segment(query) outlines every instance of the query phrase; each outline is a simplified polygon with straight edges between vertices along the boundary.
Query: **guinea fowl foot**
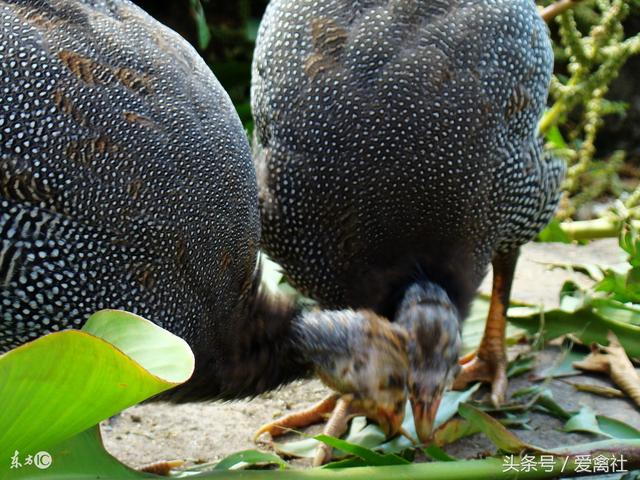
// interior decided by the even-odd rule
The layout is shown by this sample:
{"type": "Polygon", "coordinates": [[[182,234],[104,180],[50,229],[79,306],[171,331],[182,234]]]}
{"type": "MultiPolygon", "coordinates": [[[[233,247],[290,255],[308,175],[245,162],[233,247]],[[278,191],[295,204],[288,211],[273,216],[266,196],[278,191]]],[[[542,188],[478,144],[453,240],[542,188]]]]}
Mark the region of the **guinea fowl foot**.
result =
{"type": "MultiPolygon", "coordinates": [[[[323,430],[323,434],[329,436],[336,438],[340,438],[347,430],[349,421],[354,417],[359,416],[371,416],[369,410],[354,399],[352,395],[347,394],[339,397],[333,410],[323,430]]],[[[333,448],[325,443],[322,443],[317,447],[313,462],[313,466],[319,466],[323,465],[331,460],[333,448]]],[[[398,427],[396,434],[402,435],[413,442],[415,442],[411,435],[401,427],[398,427]]]]}
{"type": "MultiPolygon", "coordinates": [[[[275,421],[262,426],[254,435],[254,441],[257,441],[266,434],[273,438],[287,433],[291,431],[326,421],[322,434],[338,438],[346,432],[349,420],[356,415],[349,410],[353,400],[353,395],[331,394],[310,408],[287,415],[275,421]]],[[[322,442],[317,448],[313,462],[313,466],[319,466],[328,462],[332,455],[332,447],[322,442]]]]}
{"type": "Polygon", "coordinates": [[[461,358],[460,362],[462,369],[456,378],[453,385],[453,389],[462,389],[471,382],[479,381],[484,382],[491,383],[491,401],[494,406],[498,407],[505,401],[508,382],[506,372],[507,362],[505,352],[502,350],[498,352],[494,351],[479,351],[472,355],[461,358]]]}
{"type": "Polygon", "coordinates": [[[301,429],[327,420],[338,403],[340,396],[339,394],[331,394],[316,404],[308,408],[282,417],[274,421],[264,425],[255,432],[253,438],[255,442],[259,441],[264,435],[268,435],[273,438],[283,435],[292,431],[301,429]]]}
{"type": "Polygon", "coordinates": [[[494,406],[499,407],[505,400],[508,382],[506,372],[508,363],[505,346],[506,317],[515,268],[519,254],[519,248],[508,252],[496,254],[493,260],[493,285],[489,311],[484,334],[476,354],[466,356],[461,359],[462,370],[454,381],[453,388],[458,389],[464,388],[467,384],[473,381],[489,382],[492,386],[491,400],[494,406]]]}

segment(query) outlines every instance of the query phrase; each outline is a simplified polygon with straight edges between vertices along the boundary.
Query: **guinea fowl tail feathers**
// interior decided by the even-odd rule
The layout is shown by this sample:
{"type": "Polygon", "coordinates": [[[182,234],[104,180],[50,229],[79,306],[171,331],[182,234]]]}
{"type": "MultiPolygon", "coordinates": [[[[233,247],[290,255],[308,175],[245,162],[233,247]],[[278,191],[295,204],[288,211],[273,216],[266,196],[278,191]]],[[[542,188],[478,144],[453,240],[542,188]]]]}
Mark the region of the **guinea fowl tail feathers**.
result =
{"type": "Polygon", "coordinates": [[[313,368],[301,356],[293,337],[293,323],[303,313],[293,297],[277,292],[272,292],[263,280],[262,270],[261,266],[256,269],[251,287],[240,302],[234,318],[227,320],[234,333],[225,336],[229,343],[225,345],[219,345],[218,350],[209,352],[209,360],[196,365],[196,370],[191,380],[182,386],[160,397],[175,402],[222,399],[229,400],[254,396],[311,374],[313,368]]]}

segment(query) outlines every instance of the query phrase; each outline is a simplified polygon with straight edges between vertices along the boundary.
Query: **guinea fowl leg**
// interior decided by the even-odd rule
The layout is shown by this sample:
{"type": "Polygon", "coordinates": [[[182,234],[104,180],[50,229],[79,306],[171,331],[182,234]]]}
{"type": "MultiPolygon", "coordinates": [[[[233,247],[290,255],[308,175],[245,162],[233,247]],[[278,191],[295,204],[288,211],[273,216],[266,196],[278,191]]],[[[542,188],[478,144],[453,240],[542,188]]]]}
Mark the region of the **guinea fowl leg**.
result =
{"type": "Polygon", "coordinates": [[[316,404],[304,410],[298,411],[282,417],[274,421],[264,425],[254,433],[254,441],[257,441],[263,434],[267,433],[273,438],[286,434],[293,430],[297,430],[308,426],[326,421],[336,407],[340,398],[340,394],[331,394],[316,404]]]}
{"type": "Polygon", "coordinates": [[[497,253],[493,260],[493,285],[489,311],[484,334],[477,352],[472,358],[465,357],[461,360],[462,370],[454,382],[453,389],[463,389],[467,384],[473,381],[483,381],[492,383],[491,401],[495,406],[499,406],[505,399],[507,386],[507,377],[506,373],[507,363],[505,344],[506,316],[515,268],[519,254],[519,248],[506,253],[497,253]]]}

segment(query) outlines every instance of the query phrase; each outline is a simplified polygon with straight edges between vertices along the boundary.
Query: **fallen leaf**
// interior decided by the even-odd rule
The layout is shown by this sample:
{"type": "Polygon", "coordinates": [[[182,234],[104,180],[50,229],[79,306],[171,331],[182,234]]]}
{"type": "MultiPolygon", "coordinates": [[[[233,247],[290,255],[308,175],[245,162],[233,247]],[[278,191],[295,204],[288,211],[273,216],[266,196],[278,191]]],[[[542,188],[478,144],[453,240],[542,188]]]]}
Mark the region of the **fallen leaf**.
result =
{"type": "Polygon", "coordinates": [[[640,377],[627,356],[617,337],[612,331],[608,333],[609,346],[593,344],[591,353],[582,361],[573,363],[574,367],[584,370],[594,372],[604,373],[610,376],[614,383],[621,387],[623,391],[629,395],[636,404],[640,407],[640,377]]]}

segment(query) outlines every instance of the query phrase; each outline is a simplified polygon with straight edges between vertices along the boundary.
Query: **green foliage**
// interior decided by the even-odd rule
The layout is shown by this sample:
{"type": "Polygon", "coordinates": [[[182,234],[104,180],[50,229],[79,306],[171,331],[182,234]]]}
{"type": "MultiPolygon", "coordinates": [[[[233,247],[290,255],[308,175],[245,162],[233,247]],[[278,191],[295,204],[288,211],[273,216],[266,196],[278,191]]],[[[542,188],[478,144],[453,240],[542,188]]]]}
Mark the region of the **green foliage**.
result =
{"type": "Polygon", "coordinates": [[[567,234],[562,228],[559,220],[554,218],[551,221],[543,231],[539,233],[537,240],[541,242],[552,242],[567,243],[571,243],[571,239],[567,234]]]}
{"type": "MultiPolygon", "coordinates": [[[[0,358],[0,375],[5,381],[0,399],[4,414],[0,420],[10,421],[1,432],[0,446],[8,446],[0,454],[8,459],[14,450],[29,452],[48,448],[54,460],[50,469],[40,470],[30,467],[15,472],[14,478],[106,478],[152,478],[150,474],[136,472],[121,464],[104,450],[97,427],[82,430],[128,406],[187,379],[193,370],[193,356],[184,342],[146,320],[124,312],[106,311],[92,316],[82,331],[65,331],[46,336],[16,349],[0,358]]],[[[559,459],[576,451],[618,452],[640,447],[637,438],[638,431],[622,422],[585,411],[567,412],[554,402],[550,393],[535,387],[525,395],[513,395],[525,403],[506,405],[499,420],[468,404],[480,385],[475,385],[463,392],[446,392],[436,418],[434,444],[424,446],[424,454],[435,461],[428,464],[413,464],[417,438],[409,404],[402,428],[415,440],[400,436],[388,441],[376,425],[369,424],[364,417],[355,418],[345,440],[321,436],[282,446],[279,451],[288,455],[307,456],[321,440],[335,448],[341,461],[303,473],[284,469],[287,465],[275,455],[252,450],[239,452],[223,460],[211,471],[198,467],[179,474],[195,478],[228,478],[232,476],[280,478],[324,478],[326,469],[333,472],[331,478],[387,478],[400,475],[404,478],[478,478],[481,472],[499,479],[502,463],[497,459],[482,461],[455,461],[439,447],[481,431],[505,452],[555,455],[559,459]],[[526,410],[536,405],[567,421],[566,431],[585,431],[609,437],[617,441],[577,446],[565,451],[543,450],[523,442],[502,425],[524,428],[528,421],[526,410]],[[258,471],[241,473],[236,469],[279,467],[278,472],[258,471]]],[[[585,308],[579,303],[580,291],[567,288],[565,309],[574,313],[558,321],[562,326],[561,331],[575,331],[576,309],[585,308]]],[[[638,236],[629,230],[621,237],[630,254],[637,254],[638,236]]],[[[475,307],[478,318],[486,316],[486,300],[479,299],[475,307]]],[[[623,339],[630,340],[632,353],[638,334],[631,329],[623,339]]],[[[530,478],[546,478],[542,472],[530,478]]],[[[475,342],[473,334],[465,340],[475,342]]]]}
{"type": "MultiPolygon", "coordinates": [[[[49,468],[39,469],[31,465],[11,472],[11,479],[132,479],[160,478],[154,475],[135,471],[123,465],[104,450],[97,426],[75,433],[67,425],[77,425],[76,419],[86,419],[88,411],[94,420],[103,418],[133,401],[170,387],[188,378],[193,369],[193,357],[184,342],[143,319],[124,312],[106,311],[94,315],[87,324],[85,332],[69,331],[52,334],[18,348],[0,358],[0,370],[20,374],[2,385],[18,389],[11,395],[29,415],[20,415],[20,410],[3,410],[4,414],[19,415],[15,423],[20,431],[35,423],[41,428],[28,444],[20,443],[20,437],[4,436],[2,444],[35,449],[48,448],[53,460],[49,468]],[[38,398],[49,388],[49,403],[70,409],[62,413],[59,408],[36,411],[33,407],[43,408],[38,398]],[[83,402],[74,401],[63,394],[69,390],[83,402]],[[53,439],[45,433],[54,430],[63,431],[53,439]],[[116,379],[109,372],[115,367],[121,372],[116,379]],[[60,372],[65,372],[66,382],[59,382],[60,372]],[[107,375],[97,384],[92,378],[107,375]],[[148,390],[141,389],[139,385],[152,385],[148,390]],[[89,346],[90,358],[83,352],[89,346]],[[38,376],[44,368],[48,374],[38,376]],[[80,388],[77,380],[86,382],[80,388]],[[96,372],[86,371],[90,365],[96,372]],[[105,396],[109,402],[98,401],[105,396]],[[131,369],[138,372],[130,377],[131,369]]],[[[314,438],[339,449],[351,458],[317,469],[302,472],[286,468],[285,462],[275,455],[252,450],[239,452],[224,459],[211,471],[190,470],[176,475],[181,478],[213,479],[224,478],[359,479],[373,480],[391,478],[422,479],[426,478],[471,479],[487,476],[494,478],[509,478],[500,459],[455,461],[434,444],[427,447],[425,453],[436,460],[432,463],[410,464],[414,457],[407,449],[414,447],[413,443],[402,444],[385,443],[363,447],[375,428],[362,419],[355,421],[347,441],[321,435],[314,438]],[[236,471],[245,468],[263,468],[270,465],[278,467],[278,471],[236,471]]],[[[464,392],[448,392],[436,422],[444,432],[449,423],[456,428],[447,430],[450,439],[481,431],[494,441],[503,451],[540,451],[521,441],[486,413],[464,404],[477,389],[477,385],[464,392]],[[458,411],[463,418],[450,420],[458,411]]],[[[630,438],[635,432],[621,422],[596,421],[581,411],[582,416],[572,417],[566,425],[574,429],[602,428],[609,437],[630,438]]],[[[615,453],[638,450],[637,440],[618,440],[574,447],[581,450],[615,453]]],[[[549,478],[549,471],[535,474],[523,474],[521,478],[549,478]]],[[[558,465],[563,459],[559,452],[549,451],[558,465]]],[[[640,459],[632,455],[628,462],[637,465],[640,459]]],[[[573,466],[569,465],[564,473],[571,474],[573,466]]],[[[0,478],[6,478],[5,471],[0,470],[0,478]]],[[[571,456],[572,450],[561,454],[571,456]]],[[[1,458],[10,451],[4,449],[1,458]]]]}
{"type": "Polygon", "coordinates": [[[572,334],[587,344],[593,343],[608,344],[607,333],[610,329],[617,335],[629,356],[640,357],[640,234],[636,222],[628,217],[619,225],[619,245],[628,255],[627,264],[609,268],[602,268],[597,265],[567,265],[589,275],[597,282],[591,290],[583,290],[571,282],[567,282],[560,293],[561,300],[559,308],[540,311],[530,307],[513,308],[509,310],[510,322],[525,329],[531,333],[541,332],[545,341],[567,334],[572,334]]]}
{"type": "Polygon", "coordinates": [[[635,325],[603,316],[590,304],[586,304],[577,309],[571,309],[565,306],[542,311],[531,307],[521,307],[509,309],[509,322],[527,330],[530,334],[535,335],[541,333],[544,340],[549,341],[564,335],[573,334],[585,344],[597,343],[608,344],[607,335],[609,331],[613,331],[618,337],[629,356],[635,357],[640,356],[640,326],[635,325]]]}
{"type": "MultiPolygon", "coordinates": [[[[544,312],[545,339],[549,339],[556,335],[567,333],[574,333],[587,343],[594,342],[607,343],[606,336],[607,329],[614,331],[619,337],[623,338],[622,342],[629,355],[640,357],[640,236],[634,221],[628,218],[620,226],[619,245],[628,255],[628,263],[611,268],[601,268],[597,265],[568,265],[572,268],[580,270],[589,275],[597,282],[592,290],[584,291],[571,282],[566,283],[561,293],[561,308],[544,312]],[[573,323],[573,331],[565,330],[573,323]],[[563,325],[559,329],[556,321],[563,325]]],[[[526,310],[512,310],[511,315],[527,317],[526,310]]],[[[530,321],[538,315],[534,313],[528,317],[530,321]]],[[[523,322],[522,318],[518,320],[514,318],[514,323],[523,322]]],[[[542,315],[537,317],[542,320],[542,315]]]]}
{"type": "Polygon", "coordinates": [[[282,469],[288,468],[286,462],[276,455],[255,450],[244,450],[246,451],[237,452],[225,458],[215,465],[215,470],[229,470],[242,468],[248,466],[261,466],[274,465],[282,469]]]}
{"type": "Polygon", "coordinates": [[[184,341],[141,318],[129,313],[117,311],[102,311],[92,316],[82,331],[68,330],[47,335],[0,356],[0,459],[6,459],[16,451],[33,453],[50,447],[86,429],[126,408],[187,380],[193,372],[194,359],[190,349],[184,341]]]}
{"type": "Polygon", "coordinates": [[[628,261],[633,269],[640,267],[640,237],[637,227],[630,221],[626,221],[624,224],[620,234],[619,245],[629,256],[628,261]]]}
{"type": "Polygon", "coordinates": [[[615,438],[636,439],[640,438],[640,430],[617,420],[609,417],[597,415],[588,407],[583,407],[580,411],[576,413],[568,419],[564,427],[564,431],[571,432],[585,432],[599,435],[611,438],[615,438]]]}
{"type": "Polygon", "coordinates": [[[198,45],[201,50],[206,50],[210,43],[212,37],[201,2],[198,0],[190,0],[190,4],[193,14],[196,26],[198,41],[198,45]]]}
{"type": "MultiPolygon", "coordinates": [[[[625,36],[623,24],[633,8],[637,8],[637,2],[626,0],[593,0],[582,2],[573,9],[568,10],[557,17],[555,28],[556,74],[553,78],[550,92],[553,103],[540,121],[540,131],[545,135],[548,151],[567,160],[570,168],[564,185],[566,195],[559,214],[562,219],[573,217],[580,206],[606,193],[619,197],[624,191],[618,178],[618,173],[624,162],[625,152],[616,152],[608,159],[596,159],[596,141],[598,133],[607,116],[624,114],[627,107],[624,103],[609,101],[606,96],[612,83],[629,57],[640,53],[640,34],[629,37],[625,36]]],[[[553,2],[544,1],[545,5],[553,2]]]]}
{"type": "Polygon", "coordinates": [[[17,480],[30,480],[39,479],[50,480],[87,479],[93,478],[126,480],[131,479],[143,480],[147,478],[158,478],[158,477],[136,471],[122,464],[105,450],[101,437],[98,425],[63,441],[48,449],[52,459],[50,468],[40,470],[34,466],[24,465],[20,468],[12,471],[9,477],[4,477],[6,462],[0,466],[0,479],[17,480]]]}
{"type": "MultiPolygon", "coordinates": [[[[603,278],[595,286],[596,292],[601,292],[604,296],[594,299],[600,301],[601,309],[610,304],[613,308],[624,309],[631,314],[640,311],[640,236],[637,228],[631,220],[627,219],[622,225],[619,237],[619,245],[628,255],[628,264],[627,268],[609,269],[603,270],[603,278]],[[638,306],[620,305],[625,303],[638,304],[638,306]],[[616,303],[602,302],[602,298],[616,303]]],[[[630,322],[640,326],[640,315],[635,315],[630,318],[630,322]]]]}

